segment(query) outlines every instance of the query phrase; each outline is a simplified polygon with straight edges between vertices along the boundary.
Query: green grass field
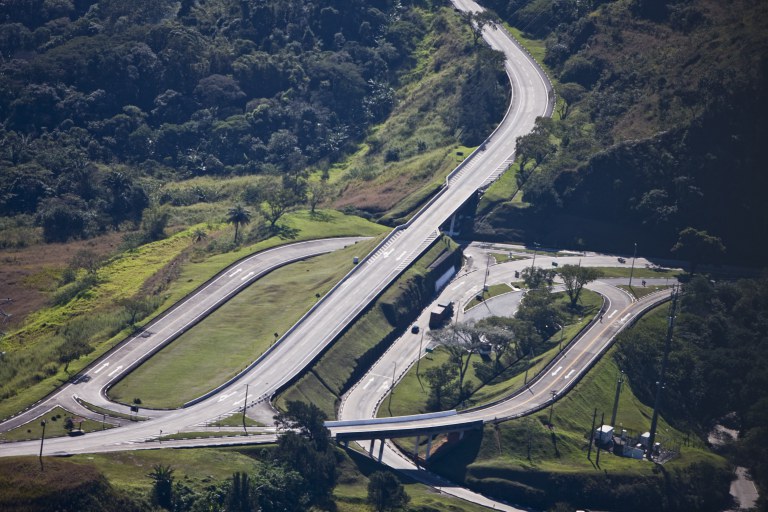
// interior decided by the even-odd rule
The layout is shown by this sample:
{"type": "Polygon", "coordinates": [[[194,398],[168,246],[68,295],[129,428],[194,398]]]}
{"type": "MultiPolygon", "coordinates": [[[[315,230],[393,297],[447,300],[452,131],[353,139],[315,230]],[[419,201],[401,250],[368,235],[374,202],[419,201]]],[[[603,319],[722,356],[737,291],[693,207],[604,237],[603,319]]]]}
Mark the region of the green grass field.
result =
{"type": "MultiPolygon", "coordinates": [[[[681,269],[662,269],[656,270],[644,267],[636,267],[632,270],[627,262],[627,267],[593,267],[597,270],[601,271],[604,278],[619,278],[624,277],[628,278],[632,274],[634,283],[634,278],[642,279],[645,278],[665,278],[674,279],[684,273],[681,269]]],[[[640,281],[636,282],[639,286],[640,281]]]]}
{"type": "Polygon", "coordinates": [[[111,389],[108,393],[112,399],[126,403],[140,397],[143,406],[153,408],[173,408],[201,395],[235,375],[262,354],[281,335],[291,326],[318,300],[316,294],[323,295],[332,287],[353,267],[352,256],[367,254],[378,242],[374,239],[331,253],[288,265],[272,272],[257,281],[158,353],[111,389]]]}
{"type": "MultiPolygon", "coordinates": [[[[0,440],[7,441],[40,440],[43,430],[41,423],[42,419],[46,421],[45,430],[45,438],[60,437],[68,435],[69,432],[65,429],[65,419],[68,417],[78,418],[74,414],[60,407],[56,407],[43,416],[9,431],[4,433],[0,433],[0,440]]],[[[81,423],[77,421],[74,425],[74,429],[82,428],[84,432],[92,432],[114,427],[111,424],[98,422],[87,419],[81,423]]]]}
{"type": "Polygon", "coordinates": [[[482,297],[483,301],[479,300],[476,296],[468,302],[464,307],[464,311],[468,310],[484,301],[496,296],[513,291],[510,285],[504,283],[489,286],[487,291],[483,292],[482,297]]]}

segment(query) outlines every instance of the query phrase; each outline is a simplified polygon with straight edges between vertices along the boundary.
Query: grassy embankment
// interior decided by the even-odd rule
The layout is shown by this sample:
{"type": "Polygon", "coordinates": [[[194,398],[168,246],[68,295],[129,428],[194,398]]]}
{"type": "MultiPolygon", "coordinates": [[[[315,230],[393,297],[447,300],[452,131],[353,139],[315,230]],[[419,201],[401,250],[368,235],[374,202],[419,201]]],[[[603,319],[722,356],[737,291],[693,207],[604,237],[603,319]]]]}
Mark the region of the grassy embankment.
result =
{"type": "Polygon", "coordinates": [[[511,286],[505,283],[501,283],[487,286],[487,290],[481,293],[482,300],[478,299],[478,296],[476,296],[463,306],[465,312],[466,311],[480,304],[484,301],[499,295],[513,291],[511,286]]]}
{"type": "MultiPolygon", "coordinates": [[[[203,247],[196,247],[193,234],[198,225],[184,230],[166,239],[115,255],[96,269],[94,281],[66,301],[42,309],[30,315],[22,326],[2,339],[0,347],[6,353],[0,369],[2,400],[0,404],[0,417],[5,417],[20,410],[51,392],[99,356],[130,334],[128,314],[119,304],[121,300],[142,295],[147,288],[159,290],[149,301],[155,311],[136,324],[140,327],[231,263],[252,253],[289,242],[332,236],[361,235],[376,236],[386,229],[361,218],[325,210],[322,215],[311,217],[306,211],[289,214],[281,223],[291,235],[290,239],[277,236],[221,254],[209,255],[203,247]],[[65,342],[60,331],[75,327],[95,350],[71,362],[67,373],[59,359],[59,349],[65,342]],[[186,259],[191,252],[193,260],[186,259]],[[158,281],[164,282],[164,286],[158,286],[158,281]]],[[[80,281],[87,277],[81,272],[80,281]]]]}
{"type": "Polygon", "coordinates": [[[366,255],[378,243],[379,239],[371,239],[332,253],[297,262],[275,270],[258,280],[166,347],[109,390],[110,399],[127,403],[138,397],[146,408],[175,408],[194,398],[198,397],[234,376],[275,343],[276,339],[290,327],[323,295],[353,268],[352,257],[366,255]]]}
{"type": "Polygon", "coordinates": [[[414,62],[412,69],[400,78],[394,109],[387,119],[373,129],[358,152],[330,169],[330,181],[341,188],[341,195],[335,204],[340,207],[350,206],[370,212],[382,222],[393,225],[402,223],[444,184],[446,175],[474,150],[460,143],[461,132],[457,129],[457,113],[462,101],[462,84],[466,79],[467,70],[472,69],[475,52],[467,25],[448,7],[437,11],[425,14],[428,24],[434,27],[420,43],[411,58],[414,62]]]}
{"type": "MultiPolygon", "coordinates": [[[[40,439],[42,435],[43,429],[41,422],[45,419],[45,438],[60,437],[68,435],[69,431],[65,428],[65,421],[67,417],[78,418],[74,414],[60,407],[56,407],[43,416],[28,423],[15,428],[7,432],[0,433],[0,441],[18,441],[40,439]]],[[[107,422],[104,423],[85,419],[82,423],[78,421],[74,423],[74,430],[80,429],[84,432],[92,432],[114,427],[107,422]]]]}
{"type": "MultiPolygon", "coordinates": [[[[610,350],[572,391],[554,405],[552,419],[553,429],[548,428],[549,408],[526,418],[488,426],[481,432],[469,433],[465,440],[451,449],[449,457],[434,459],[432,469],[453,480],[498,497],[530,506],[545,508],[560,500],[578,507],[637,510],[668,508],[686,511],[697,495],[706,495],[708,486],[727,493],[729,471],[725,460],[711,453],[697,439],[690,439],[660,418],[657,439],[666,447],[679,446],[680,456],[660,468],[651,463],[616,456],[603,451],[597,465],[596,450],[587,460],[588,434],[596,408],[598,425],[602,413],[606,413],[606,424],[610,418],[619,370],[610,350]]],[[[618,409],[617,426],[637,435],[649,429],[651,410],[632,393],[631,382],[625,382],[618,409]]],[[[402,407],[407,390],[397,386],[393,401],[393,414],[421,412],[416,403],[410,409],[402,407]]],[[[665,322],[666,308],[661,307],[640,322],[665,322]]]]}
{"type": "MultiPolygon", "coordinates": [[[[0,458],[0,473],[9,477],[0,481],[0,509],[12,511],[36,511],[51,510],[58,503],[76,504],[86,499],[82,509],[94,509],[95,499],[104,506],[100,510],[119,511],[126,501],[142,501],[148,499],[152,484],[147,475],[155,465],[167,465],[173,467],[175,479],[197,492],[204,492],[213,484],[223,482],[237,472],[255,473],[261,466],[274,458],[273,448],[237,448],[169,450],[148,450],[102,454],[77,455],[69,458],[44,458],[45,471],[41,471],[36,457],[0,458]]],[[[359,511],[365,504],[369,474],[382,469],[380,465],[363,456],[338,450],[338,483],[332,495],[338,512],[359,511]]],[[[439,493],[399,475],[411,500],[408,506],[418,510],[458,510],[478,512],[486,509],[439,493]]]]}
{"type": "Polygon", "coordinates": [[[343,394],[407,327],[420,310],[426,306],[434,295],[434,282],[445,269],[447,265],[456,264],[460,257],[457,246],[448,238],[442,236],[425,253],[379,296],[376,300],[299,379],[280,394],[276,402],[279,408],[288,400],[299,400],[317,405],[331,418],[335,417],[338,397],[343,394]],[[430,267],[437,259],[447,254],[448,258],[444,260],[438,269],[430,271],[430,267]]]}
{"type": "MultiPolygon", "coordinates": [[[[513,163],[502,176],[489,187],[480,199],[475,213],[479,218],[488,213],[498,204],[505,203],[517,207],[524,207],[528,204],[523,201],[518,182],[519,164],[513,163]]],[[[527,38],[520,30],[505,23],[505,27],[534,58],[552,78],[552,73],[544,63],[544,58],[546,51],[545,41],[527,38]]],[[[535,168],[535,162],[529,162],[525,167],[525,171],[532,172],[535,168]]]]}

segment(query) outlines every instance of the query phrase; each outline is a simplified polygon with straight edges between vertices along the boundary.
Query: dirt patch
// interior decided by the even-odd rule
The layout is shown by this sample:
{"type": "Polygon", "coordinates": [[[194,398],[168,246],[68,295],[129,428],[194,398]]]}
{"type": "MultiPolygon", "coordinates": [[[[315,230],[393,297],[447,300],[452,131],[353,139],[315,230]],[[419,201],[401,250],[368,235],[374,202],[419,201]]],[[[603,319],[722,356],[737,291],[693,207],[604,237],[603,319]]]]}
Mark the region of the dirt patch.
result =
{"type": "Polygon", "coordinates": [[[41,244],[18,249],[8,249],[0,250],[0,299],[11,298],[13,302],[0,305],[4,312],[11,315],[5,324],[0,317],[0,331],[9,331],[20,325],[28,315],[46,305],[49,294],[56,289],[61,271],[68,266],[73,257],[78,251],[86,249],[101,257],[106,257],[116,252],[125,233],[115,232],[88,240],[79,240],[66,243],[41,244]]]}

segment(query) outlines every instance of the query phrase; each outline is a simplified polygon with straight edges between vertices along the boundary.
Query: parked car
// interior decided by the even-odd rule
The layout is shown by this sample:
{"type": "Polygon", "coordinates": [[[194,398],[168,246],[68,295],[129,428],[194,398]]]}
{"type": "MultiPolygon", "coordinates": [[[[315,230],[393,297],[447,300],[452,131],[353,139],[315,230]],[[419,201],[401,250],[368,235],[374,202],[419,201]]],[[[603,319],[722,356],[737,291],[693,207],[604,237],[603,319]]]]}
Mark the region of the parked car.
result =
{"type": "Polygon", "coordinates": [[[419,326],[415,324],[411,327],[411,332],[414,334],[418,334],[420,330],[419,326]]]}
{"type": "Polygon", "coordinates": [[[626,259],[622,257],[618,257],[618,262],[624,264],[622,263],[626,263],[626,259]]]}

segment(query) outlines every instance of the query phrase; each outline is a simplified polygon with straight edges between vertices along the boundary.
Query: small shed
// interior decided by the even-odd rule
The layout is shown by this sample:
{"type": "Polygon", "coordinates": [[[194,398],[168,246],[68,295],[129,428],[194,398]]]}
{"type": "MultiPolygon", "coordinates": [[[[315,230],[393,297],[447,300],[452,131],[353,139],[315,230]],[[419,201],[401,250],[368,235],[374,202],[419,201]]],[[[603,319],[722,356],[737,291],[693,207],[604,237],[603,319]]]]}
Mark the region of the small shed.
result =
{"type": "Polygon", "coordinates": [[[598,442],[603,443],[607,443],[612,441],[614,429],[613,426],[607,425],[603,425],[596,430],[596,435],[598,442]]]}

